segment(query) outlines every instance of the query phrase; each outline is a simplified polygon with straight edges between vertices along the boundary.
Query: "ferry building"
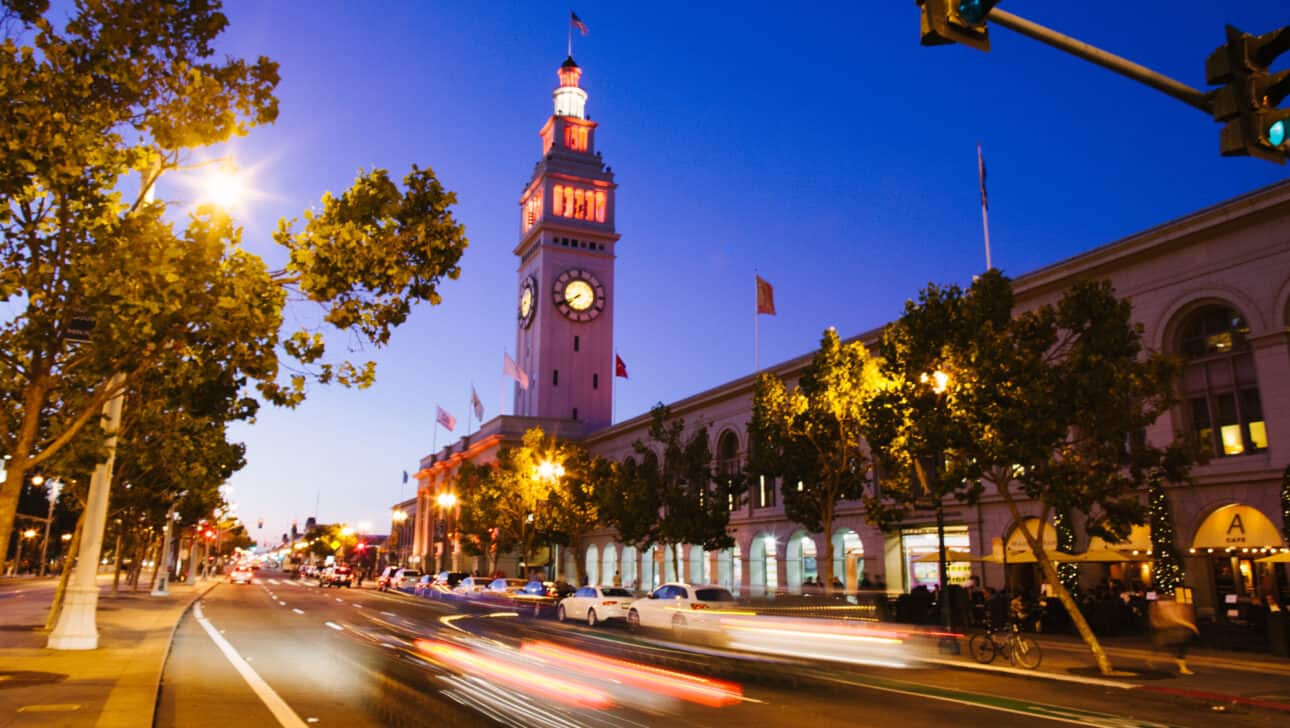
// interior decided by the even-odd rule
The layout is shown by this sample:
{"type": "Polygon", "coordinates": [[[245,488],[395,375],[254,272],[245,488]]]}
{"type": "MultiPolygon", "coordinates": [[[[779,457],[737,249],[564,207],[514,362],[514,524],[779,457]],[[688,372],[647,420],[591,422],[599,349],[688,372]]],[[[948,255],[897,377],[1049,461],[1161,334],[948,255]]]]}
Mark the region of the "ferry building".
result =
{"type": "MultiPolygon", "coordinates": [[[[1169,489],[1177,542],[1200,615],[1238,618],[1241,606],[1269,591],[1290,597],[1285,568],[1256,560],[1288,545],[1280,497],[1282,474],[1290,464],[1290,185],[1289,180],[1228,200],[1014,279],[1018,308],[1053,303],[1077,279],[1109,280],[1119,296],[1130,299],[1148,347],[1178,355],[1185,363],[1179,386],[1180,405],[1149,428],[1151,442],[1168,443],[1178,434],[1192,433],[1210,450],[1211,460],[1193,471],[1193,483],[1169,489]]],[[[612,424],[613,348],[616,183],[596,146],[597,124],[586,116],[587,93],[579,86],[582,71],[571,57],[559,68],[552,115],[541,129],[541,156],[518,203],[516,361],[531,379],[528,389],[514,388],[514,416],[500,416],[420,461],[412,560],[430,570],[446,547],[458,569],[477,568],[446,538],[436,497],[452,490],[454,473],[462,461],[493,462],[499,448],[515,443],[533,425],[561,438],[580,441],[594,452],[619,463],[634,455],[633,442],[648,441],[649,413],[612,424]]],[[[582,560],[592,583],[620,582],[642,590],[675,578],[725,585],[737,593],[800,592],[805,580],[817,576],[816,557],[832,539],[836,573],[850,583],[882,580],[893,593],[938,581],[938,564],[919,560],[938,551],[933,512],[915,514],[887,532],[866,523],[861,502],[841,503],[833,533],[811,533],[786,518],[776,482],[755,481],[729,520],[736,547],[715,553],[683,545],[678,553],[681,575],[673,574],[673,558],[618,541],[611,530],[593,533],[582,553],[563,552],[554,566],[561,579],[576,582],[576,560],[582,560]]],[[[668,403],[673,416],[708,425],[719,472],[737,472],[746,461],[755,374],[668,403]]],[[[982,555],[1021,545],[1024,539],[1004,506],[988,494],[976,505],[946,504],[946,547],[982,555]]],[[[1142,526],[1124,543],[1108,545],[1126,555],[1125,563],[1082,567],[1125,582],[1150,582],[1149,535],[1142,526]]],[[[958,582],[974,574],[989,585],[1004,584],[1004,565],[951,563],[949,578],[958,582]]],[[[813,351],[767,369],[791,385],[810,361],[813,351]]],[[[873,344],[881,333],[875,329],[854,337],[873,344]]],[[[503,559],[500,568],[514,574],[519,564],[503,559]]]]}

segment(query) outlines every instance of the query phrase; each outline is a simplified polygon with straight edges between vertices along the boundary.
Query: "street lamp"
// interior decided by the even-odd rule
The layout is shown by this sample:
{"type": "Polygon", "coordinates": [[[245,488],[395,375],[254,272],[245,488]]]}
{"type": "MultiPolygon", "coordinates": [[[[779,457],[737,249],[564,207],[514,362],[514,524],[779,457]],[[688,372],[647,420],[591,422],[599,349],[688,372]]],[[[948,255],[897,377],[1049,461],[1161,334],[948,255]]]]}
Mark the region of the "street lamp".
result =
{"type": "Polygon", "coordinates": [[[436,501],[441,511],[441,516],[444,526],[443,530],[441,571],[451,571],[451,550],[452,544],[450,538],[449,519],[453,509],[457,503],[457,497],[452,492],[443,492],[437,496],[436,501]]]}
{"type": "MultiPolygon", "coordinates": [[[[952,631],[952,616],[949,603],[948,586],[948,561],[946,552],[944,515],[942,499],[938,495],[935,499],[935,504],[938,544],[939,609],[946,634],[952,631]]],[[[947,390],[950,378],[948,374],[938,369],[930,374],[924,372],[920,377],[920,382],[929,386],[938,397],[947,390]]],[[[940,650],[944,653],[959,654],[960,648],[957,639],[947,636],[940,640],[940,650]]],[[[924,486],[928,488],[928,495],[931,496],[929,478],[921,462],[915,459],[915,466],[920,472],[924,486]]]]}
{"type": "MultiPolygon", "coordinates": [[[[47,557],[50,532],[55,504],[59,496],[62,484],[58,479],[50,480],[48,496],[48,509],[41,552],[41,564],[38,574],[42,576],[46,575],[48,562],[47,557]]],[[[44,481],[43,477],[38,475],[32,479],[34,484],[39,485],[44,481]]]]}

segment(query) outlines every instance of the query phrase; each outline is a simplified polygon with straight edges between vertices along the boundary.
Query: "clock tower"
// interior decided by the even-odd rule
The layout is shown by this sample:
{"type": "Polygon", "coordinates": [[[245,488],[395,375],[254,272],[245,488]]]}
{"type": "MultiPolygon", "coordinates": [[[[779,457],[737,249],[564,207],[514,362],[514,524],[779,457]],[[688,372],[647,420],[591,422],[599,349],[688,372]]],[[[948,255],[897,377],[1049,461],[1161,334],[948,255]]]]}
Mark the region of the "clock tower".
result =
{"type": "Polygon", "coordinates": [[[612,425],[613,347],[613,274],[617,234],[614,227],[614,183],[612,170],[606,167],[594,145],[597,125],[585,113],[587,94],[579,85],[582,69],[569,57],[558,70],[559,85],[553,93],[554,112],[541,130],[542,154],[520,199],[520,239],[514,251],[519,260],[517,298],[517,363],[529,376],[529,388],[515,387],[515,415],[581,420],[590,432],[612,425]]]}

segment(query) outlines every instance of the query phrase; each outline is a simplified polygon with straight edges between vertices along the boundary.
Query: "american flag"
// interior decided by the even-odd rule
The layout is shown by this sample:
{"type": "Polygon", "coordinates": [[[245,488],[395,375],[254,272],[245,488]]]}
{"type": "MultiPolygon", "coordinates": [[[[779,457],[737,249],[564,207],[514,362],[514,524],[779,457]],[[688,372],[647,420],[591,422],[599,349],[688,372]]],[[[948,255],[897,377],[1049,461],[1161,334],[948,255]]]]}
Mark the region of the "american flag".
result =
{"type": "Polygon", "coordinates": [[[588,27],[575,13],[571,11],[571,24],[574,28],[578,29],[583,36],[588,35],[588,27]]]}

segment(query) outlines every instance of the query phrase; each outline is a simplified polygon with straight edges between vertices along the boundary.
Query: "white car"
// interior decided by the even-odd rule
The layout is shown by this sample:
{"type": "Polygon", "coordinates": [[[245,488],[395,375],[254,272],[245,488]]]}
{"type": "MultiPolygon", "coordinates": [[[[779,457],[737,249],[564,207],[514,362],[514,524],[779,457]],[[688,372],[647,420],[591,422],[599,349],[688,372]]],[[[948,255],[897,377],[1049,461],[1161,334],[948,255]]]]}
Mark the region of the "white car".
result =
{"type": "Polygon", "coordinates": [[[518,578],[497,578],[487,585],[487,591],[499,595],[513,595],[518,593],[527,585],[528,581],[518,578]]]}
{"type": "Polygon", "coordinates": [[[472,595],[484,592],[487,588],[491,580],[477,576],[471,576],[461,579],[451,591],[455,594],[462,595],[472,595]]]}
{"type": "Polygon", "coordinates": [[[716,626],[709,613],[713,610],[732,609],[735,605],[735,598],[726,588],[715,585],[694,585],[683,583],[662,584],[646,597],[634,601],[629,607],[626,618],[629,629],[636,632],[642,628],[671,629],[675,637],[689,629],[716,626]]]}
{"type": "Polygon", "coordinates": [[[557,619],[563,622],[569,619],[585,620],[589,626],[593,627],[602,622],[615,619],[625,620],[634,597],[631,591],[620,587],[598,586],[587,586],[577,589],[575,593],[560,602],[556,613],[557,619]]]}

